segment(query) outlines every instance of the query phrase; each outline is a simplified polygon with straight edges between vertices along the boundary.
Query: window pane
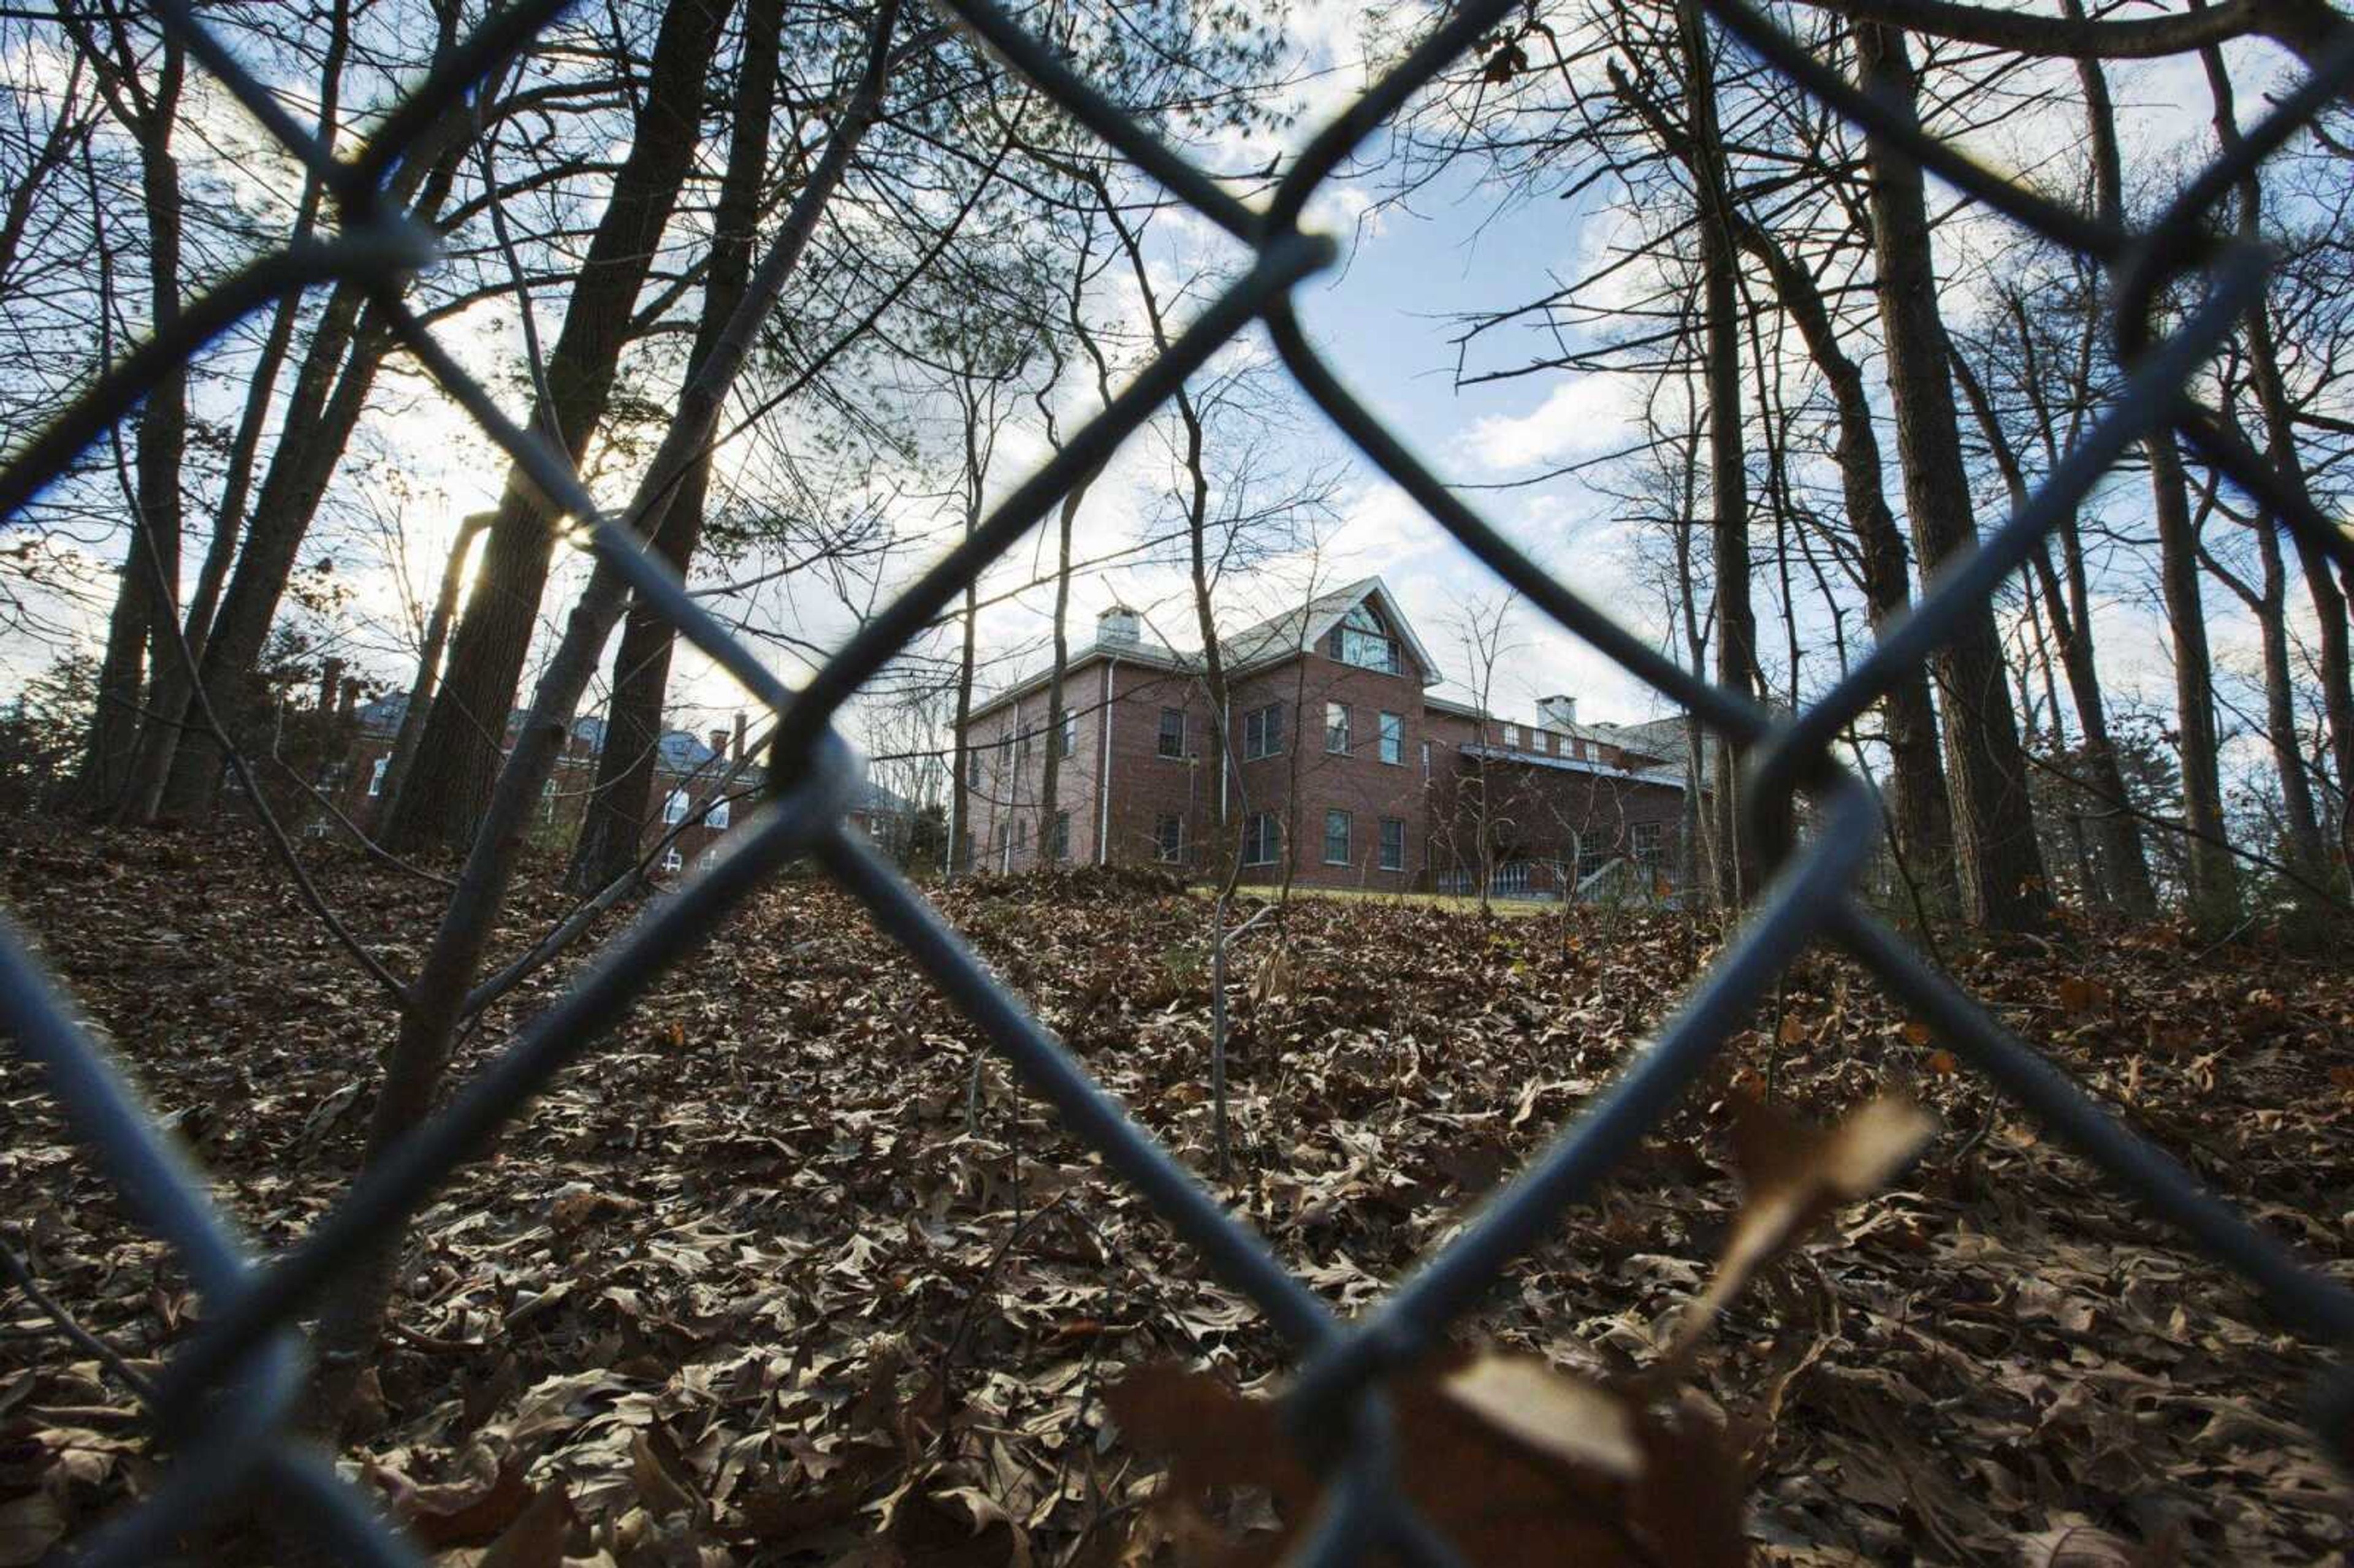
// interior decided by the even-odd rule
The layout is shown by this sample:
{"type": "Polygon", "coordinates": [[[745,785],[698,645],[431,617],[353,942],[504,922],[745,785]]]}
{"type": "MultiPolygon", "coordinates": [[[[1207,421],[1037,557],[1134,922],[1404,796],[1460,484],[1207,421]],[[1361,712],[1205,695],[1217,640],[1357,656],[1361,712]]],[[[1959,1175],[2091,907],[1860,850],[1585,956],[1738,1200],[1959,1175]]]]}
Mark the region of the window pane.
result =
{"type": "Polygon", "coordinates": [[[1404,720],[1401,715],[1384,713],[1379,715],[1380,746],[1379,756],[1382,762],[1394,765],[1402,764],[1404,720]]]}
{"type": "Polygon", "coordinates": [[[1383,819],[1381,825],[1381,869],[1387,871],[1402,871],[1405,865],[1405,822],[1400,819],[1383,819]]]}
{"type": "Polygon", "coordinates": [[[1350,814],[1344,810],[1331,809],[1326,811],[1324,857],[1327,863],[1344,863],[1350,862],[1350,814]]]}
{"type": "Polygon", "coordinates": [[[1182,708],[1161,708],[1157,745],[1158,756],[1181,759],[1184,753],[1185,716],[1182,708]]]}
{"type": "Polygon", "coordinates": [[[712,804],[705,817],[706,825],[714,831],[726,829],[730,823],[732,803],[723,799],[712,804]]]}
{"type": "Polygon", "coordinates": [[[1350,722],[1348,707],[1340,704],[1328,703],[1326,719],[1326,748],[1329,752],[1346,753],[1350,748],[1350,722]]]}

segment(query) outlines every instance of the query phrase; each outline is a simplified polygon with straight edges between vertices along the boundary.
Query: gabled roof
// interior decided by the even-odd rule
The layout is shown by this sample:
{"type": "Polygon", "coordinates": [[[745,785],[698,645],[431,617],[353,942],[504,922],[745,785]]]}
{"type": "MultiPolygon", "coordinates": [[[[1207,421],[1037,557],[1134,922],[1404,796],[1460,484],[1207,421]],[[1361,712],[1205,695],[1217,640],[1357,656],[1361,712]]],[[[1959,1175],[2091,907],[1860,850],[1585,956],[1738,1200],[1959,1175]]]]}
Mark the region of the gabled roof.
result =
{"type": "MultiPolygon", "coordinates": [[[[1405,644],[1425,673],[1425,685],[1437,685],[1444,679],[1382,578],[1373,577],[1336,588],[1219,640],[1219,652],[1229,674],[1300,653],[1316,646],[1345,616],[1370,597],[1379,595],[1385,621],[1405,644]]],[[[1180,652],[1148,637],[1130,643],[1098,639],[1071,652],[1066,662],[1066,679],[1098,658],[1108,658],[1182,673],[1201,669],[1199,653],[1180,652]]],[[[1045,689],[1051,672],[1040,670],[973,706],[968,723],[1045,689]]]]}
{"type": "Polygon", "coordinates": [[[1440,684],[1445,677],[1403,613],[1394,594],[1377,575],[1338,588],[1221,640],[1221,653],[1237,669],[1297,653],[1318,645],[1350,613],[1370,598],[1379,597],[1385,622],[1405,645],[1423,672],[1426,686],[1440,684]]]}

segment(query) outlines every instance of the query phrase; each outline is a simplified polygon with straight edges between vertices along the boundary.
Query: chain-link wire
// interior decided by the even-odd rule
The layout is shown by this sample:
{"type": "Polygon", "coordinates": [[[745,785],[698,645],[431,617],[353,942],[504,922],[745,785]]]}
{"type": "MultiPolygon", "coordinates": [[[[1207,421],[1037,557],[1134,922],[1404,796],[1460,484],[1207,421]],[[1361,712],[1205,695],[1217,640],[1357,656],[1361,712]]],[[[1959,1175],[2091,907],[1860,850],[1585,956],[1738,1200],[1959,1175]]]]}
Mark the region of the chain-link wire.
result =
{"type": "MultiPolygon", "coordinates": [[[[83,1561],[148,1562],[203,1519],[267,1485],[325,1548],[358,1563],[414,1563],[419,1558],[291,1425],[310,1366],[299,1319],[333,1278],[419,1210],[453,1170],[790,860],[810,857],[845,887],[1082,1139],[1294,1345],[1299,1371],[1284,1400],[1288,1425],[1331,1484],[1297,1560],[1342,1564],[1380,1545],[1420,1564],[1458,1561],[1394,1486],[1385,1380],[1410,1366],[1662,1118],[1799,952],[1820,938],[1845,948],[1954,1051],[2207,1253],[2251,1280],[2283,1320],[2334,1347],[2354,1342],[2354,1297],[2243,1218],[1982,1010],[1857,900],[1858,875],[1882,826],[1875,795],[1833,758],[1834,737],[1961,626],[2137,440],[2171,427],[2292,531],[2354,571],[2354,545],[2187,388],[2264,287],[2271,258],[2254,243],[2215,238],[2205,217],[2244,174],[2354,83],[2354,29],[2342,28],[2306,79],[2143,231],[2108,227],[1988,173],[1842,79],[1742,0],[1702,0],[1717,22],[1801,88],[1980,203],[2105,267],[2114,283],[2112,336],[2128,378],[2079,445],[1825,695],[1782,718],[1682,669],[1532,563],[1420,464],[1322,361],[1294,315],[1293,289],[1336,257],[1333,242],[1299,227],[1306,205],[1357,146],[1512,11],[1517,0],[1483,0],[1458,10],[1309,143],[1263,208],[1238,200],[1100,93],[987,0],[937,3],[1139,171],[1251,249],[1252,265],[1060,451],[793,692],[697,604],[624,522],[600,510],[561,454],[508,419],[397,301],[400,281],[436,256],[431,232],[380,198],[384,180],[569,3],[519,0],[440,62],[352,160],[340,163],[198,22],[186,0],[150,0],[157,17],[334,196],[341,219],[334,238],[292,244],[223,282],[108,372],[0,471],[0,519],[16,514],[166,373],[249,313],[319,282],[366,285],[421,365],[558,506],[632,590],[775,713],[771,800],[706,871],[617,938],[439,1113],[398,1144],[290,1252],[260,1263],[5,919],[0,919],[0,1016],[138,1216],[173,1245],[206,1302],[199,1331],[170,1359],[152,1411],[175,1459],[154,1493],[92,1533],[83,1561]],[[1364,453],[1475,556],[1564,627],[1752,753],[1747,806],[1808,794],[1825,829],[1794,849],[1725,949],[1612,1086],[1389,1296],[1356,1320],[1341,1319],[1009,994],[919,894],[844,825],[858,762],[832,724],[843,705],[1217,351],[1259,321],[1299,387],[1364,453]],[[2171,334],[2149,325],[2159,291],[2182,286],[2195,300],[2171,334]]],[[[2317,1414],[2342,1449],[2349,1402],[2334,1378],[2317,1414]]]]}

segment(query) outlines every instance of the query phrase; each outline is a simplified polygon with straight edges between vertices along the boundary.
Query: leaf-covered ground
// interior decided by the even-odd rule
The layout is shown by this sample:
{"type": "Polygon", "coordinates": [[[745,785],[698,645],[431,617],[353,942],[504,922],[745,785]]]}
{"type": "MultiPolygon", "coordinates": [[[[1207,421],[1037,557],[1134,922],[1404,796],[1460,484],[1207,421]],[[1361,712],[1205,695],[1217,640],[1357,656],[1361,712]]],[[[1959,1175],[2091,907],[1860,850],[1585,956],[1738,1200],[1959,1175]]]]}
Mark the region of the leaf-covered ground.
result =
{"type": "MultiPolygon", "coordinates": [[[[445,1192],[412,1234],[394,1333],[363,1398],[352,1463],[451,1562],[672,1563],[1097,1564],[1182,1561],[1154,1497],[1160,1467],[1120,1436],[1104,1396],[1126,1369],[1177,1361],[1268,1387],[1285,1364],[1278,1339],[993,1063],[970,1094],[976,1036],[837,893],[801,882],[769,893],[445,1192]]],[[[1750,1472],[1748,1531],[1764,1563],[2325,1563],[2348,1550],[2347,1489],[2307,1438],[2296,1402],[2323,1357],[2269,1317],[2250,1290],[2144,1220],[2115,1189],[1999,1104],[1845,963],[1808,959],[1662,1131],[1499,1287],[1462,1336],[1607,1379],[1657,1363],[1738,1211],[1725,1128],[1741,1091],[1820,1122],[1881,1092],[1911,1092],[1942,1124],[1922,1161],[1769,1269],[1728,1310],[1691,1367],[1696,1403],[1734,1434],[1750,1472]]],[[[1250,935],[1232,980],[1236,1178],[1225,1193],[1337,1308],[1361,1308],[1602,1087],[1712,949],[1712,933],[1675,916],[1510,919],[1372,902],[1299,902],[1282,931],[1250,935]]],[[[250,844],[1,826],[0,891],[255,1232],[273,1246],[294,1240],[351,1178],[389,1016],[250,844]]],[[[2210,951],[2165,930],[1945,954],[1958,978],[2211,1181],[2342,1277],[2354,1277],[2354,977],[2259,942],[2210,951]]],[[[948,914],[1138,1117],[1208,1169],[1206,902],[1125,878],[1081,877],[956,890],[948,914]]],[[[0,1222],[48,1294],[140,1364],[187,1332],[200,1308],[162,1246],[132,1226],[23,1064],[0,1053],[0,1222]]],[[[131,1394],[14,1288],[0,1284],[0,1562],[16,1562],[154,1484],[131,1394]]],[[[362,938],[411,968],[440,892],[353,860],[328,865],[325,885],[362,938]]],[[[469,1071],[562,976],[534,980],[467,1043],[469,1071]]],[[[546,889],[525,891],[504,937],[514,952],[564,908],[546,889]]],[[[266,1559],[268,1538],[230,1525],[198,1554],[266,1559]]],[[[1266,1497],[1230,1498],[1226,1525],[1276,1524],[1266,1497]]]]}

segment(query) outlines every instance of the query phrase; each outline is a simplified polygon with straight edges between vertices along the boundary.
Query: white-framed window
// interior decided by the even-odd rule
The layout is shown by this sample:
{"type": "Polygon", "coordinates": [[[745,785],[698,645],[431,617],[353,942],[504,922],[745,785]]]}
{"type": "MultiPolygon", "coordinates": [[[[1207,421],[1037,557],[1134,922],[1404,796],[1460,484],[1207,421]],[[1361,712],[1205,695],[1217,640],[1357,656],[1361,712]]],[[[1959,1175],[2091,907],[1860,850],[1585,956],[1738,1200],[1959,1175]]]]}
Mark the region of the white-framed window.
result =
{"type": "Polygon", "coordinates": [[[1520,742],[1518,726],[1511,724],[1506,724],[1501,726],[1501,744],[1505,749],[1513,749],[1519,747],[1520,742]]]}
{"type": "Polygon", "coordinates": [[[665,846],[659,862],[659,869],[665,873],[674,873],[683,868],[684,861],[682,853],[676,842],[665,846]]]}
{"type": "Polygon", "coordinates": [[[1351,813],[1345,810],[1333,808],[1325,811],[1323,859],[1327,864],[1347,864],[1351,863],[1351,813]]]}
{"type": "Polygon", "coordinates": [[[688,793],[684,789],[673,789],[666,798],[663,813],[664,825],[677,825],[685,820],[690,805],[688,793]]]}
{"type": "Polygon", "coordinates": [[[1160,713],[1155,754],[1161,758],[1181,759],[1185,756],[1186,717],[1183,708],[1161,707],[1160,713]]]}
{"type": "Polygon", "coordinates": [[[1063,717],[1060,733],[1060,757],[1070,758],[1075,751],[1077,722],[1076,712],[1066,710],[1063,717]]]}
{"type": "Polygon", "coordinates": [[[1183,817],[1179,813],[1164,812],[1157,816],[1155,829],[1155,857],[1161,863],[1177,863],[1182,862],[1184,847],[1183,817]]]}
{"type": "Polygon", "coordinates": [[[1242,844],[1243,863],[1246,865],[1267,865],[1276,862],[1280,838],[1280,825],[1274,813],[1263,811],[1249,814],[1245,821],[1242,844]]]}
{"type": "Polygon", "coordinates": [[[966,760],[966,784],[969,790],[980,789],[981,770],[981,754],[978,748],[968,749],[966,760]]]}
{"type": "Polygon", "coordinates": [[[1406,843],[1406,823],[1402,818],[1383,818],[1380,822],[1379,867],[1384,872],[1402,872],[1405,867],[1406,843]]]}
{"type": "Polygon", "coordinates": [[[711,804],[705,817],[705,825],[715,832],[726,829],[730,825],[732,802],[725,798],[719,798],[711,804]]]}
{"type": "Polygon", "coordinates": [[[1330,753],[1346,754],[1351,750],[1350,716],[1348,706],[1338,703],[1327,703],[1326,707],[1325,736],[1325,748],[1330,753]]]}
{"type": "Polygon", "coordinates": [[[1402,765],[1405,721],[1402,715],[1382,711],[1378,716],[1378,755],[1380,762],[1389,765],[1402,765]]]}
{"type": "Polygon", "coordinates": [[[1276,702],[1251,711],[1245,715],[1243,754],[1246,760],[1261,758],[1279,754],[1282,750],[1282,703],[1276,702]]]}
{"type": "Polygon", "coordinates": [[[1662,865],[1664,844],[1664,824],[1657,821],[1635,823],[1630,827],[1630,846],[1632,858],[1648,872],[1656,874],[1662,865]]]}
{"type": "Polygon", "coordinates": [[[373,765],[366,792],[369,797],[377,797],[381,795],[390,758],[388,754],[376,759],[373,765]]]}
{"type": "Polygon", "coordinates": [[[1426,780],[1432,774],[1432,747],[1428,739],[1421,743],[1421,762],[1422,771],[1426,780]]]}
{"type": "Polygon", "coordinates": [[[1070,857],[1070,841],[1071,813],[1066,810],[1056,811],[1052,825],[1052,835],[1048,856],[1055,863],[1066,862],[1070,857]]]}
{"type": "Polygon", "coordinates": [[[1393,674],[1401,673],[1397,642],[1388,632],[1368,604],[1361,602],[1345,617],[1337,634],[1337,649],[1340,659],[1345,663],[1393,674]]]}

